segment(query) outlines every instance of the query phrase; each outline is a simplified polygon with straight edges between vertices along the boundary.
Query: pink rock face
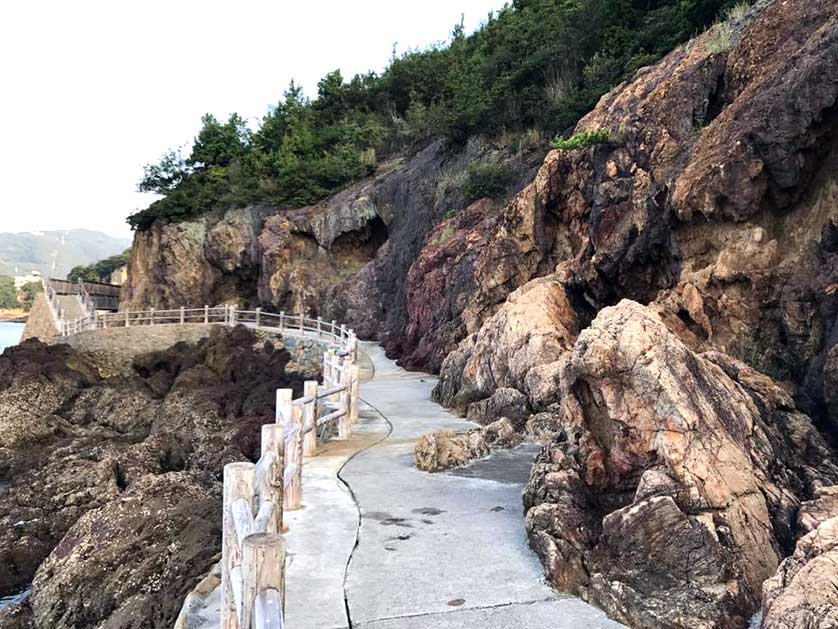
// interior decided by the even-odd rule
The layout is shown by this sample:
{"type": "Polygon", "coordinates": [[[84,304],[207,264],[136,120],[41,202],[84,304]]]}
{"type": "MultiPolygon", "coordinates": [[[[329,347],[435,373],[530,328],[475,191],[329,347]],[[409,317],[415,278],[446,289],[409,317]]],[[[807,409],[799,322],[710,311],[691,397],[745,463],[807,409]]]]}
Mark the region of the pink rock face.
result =
{"type": "Polygon", "coordinates": [[[530,538],[556,587],[583,594],[606,609],[613,617],[634,626],[741,626],[757,606],[762,583],[774,574],[785,546],[792,542],[794,515],[801,502],[818,487],[833,483],[838,476],[830,451],[807,417],[796,411],[787,394],[770,379],[720,353],[697,354],[689,350],[650,309],[625,299],[619,305],[601,310],[591,326],[580,333],[561,377],[560,431],[536,464],[524,497],[530,538]],[[581,528],[585,536],[569,532],[581,528]]]}

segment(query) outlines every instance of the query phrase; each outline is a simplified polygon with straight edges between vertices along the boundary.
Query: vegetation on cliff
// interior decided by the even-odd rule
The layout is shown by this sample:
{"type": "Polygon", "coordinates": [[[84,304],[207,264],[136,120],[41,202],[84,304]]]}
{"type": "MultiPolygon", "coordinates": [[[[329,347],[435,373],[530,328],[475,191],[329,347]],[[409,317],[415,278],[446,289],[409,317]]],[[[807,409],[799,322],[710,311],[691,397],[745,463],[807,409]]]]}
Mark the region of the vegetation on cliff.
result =
{"type": "Polygon", "coordinates": [[[113,272],[127,264],[130,257],[130,249],[122,253],[109,257],[89,265],[80,265],[73,267],[67,276],[68,280],[73,282],[78,281],[109,283],[113,272]]]}
{"type": "Polygon", "coordinates": [[[309,100],[293,82],[280,102],[269,109],[258,129],[250,129],[237,113],[224,122],[207,113],[188,156],[171,150],[156,164],[147,166],[138,188],[164,197],[128,219],[133,228],[143,230],[159,219],[175,221],[197,216],[216,208],[262,202],[292,208],[317,201],[353,180],[371,173],[382,157],[440,136],[458,145],[477,133],[497,136],[501,142],[514,143],[519,136],[551,137],[571,127],[605,92],[640,68],[653,62],[711,22],[735,0],[516,0],[489,16],[481,28],[467,36],[461,24],[455,27],[449,42],[395,56],[381,75],[371,72],[345,81],[339,71],[330,72],[319,82],[317,98],[309,100]]]}

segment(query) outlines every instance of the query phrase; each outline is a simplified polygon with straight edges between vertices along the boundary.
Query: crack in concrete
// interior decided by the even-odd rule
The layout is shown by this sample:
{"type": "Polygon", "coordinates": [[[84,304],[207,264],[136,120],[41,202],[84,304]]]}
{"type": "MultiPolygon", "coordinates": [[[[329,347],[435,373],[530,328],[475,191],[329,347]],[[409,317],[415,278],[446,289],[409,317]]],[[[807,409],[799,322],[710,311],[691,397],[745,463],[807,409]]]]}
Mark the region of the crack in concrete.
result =
{"type": "Polygon", "coordinates": [[[343,582],[344,603],[348,628],[353,629],[353,625],[350,612],[347,589],[348,571],[359,544],[361,521],[361,511],[355,493],[347,481],[343,478],[342,473],[345,467],[357,456],[364,452],[373,448],[389,438],[393,432],[393,426],[390,420],[376,407],[362,398],[359,398],[365,405],[373,410],[387,423],[388,429],[387,433],[379,440],[352,454],[341,466],[337,473],[337,477],[340,481],[347,489],[357,510],[357,519],[355,539],[353,547],[345,566],[343,582]]]}
{"type": "Polygon", "coordinates": [[[354,626],[357,627],[362,627],[371,625],[375,623],[394,620],[419,618],[471,612],[476,611],[497,609],[515,606],[528,606],[548,602],[553,602],[557,599],[554,597],[547,597],[526,601],[513,601],[491,605],[468,607],[457,607],[450,610],[418,613],[377,618],[373,620],[366,621],[354,626]]]}

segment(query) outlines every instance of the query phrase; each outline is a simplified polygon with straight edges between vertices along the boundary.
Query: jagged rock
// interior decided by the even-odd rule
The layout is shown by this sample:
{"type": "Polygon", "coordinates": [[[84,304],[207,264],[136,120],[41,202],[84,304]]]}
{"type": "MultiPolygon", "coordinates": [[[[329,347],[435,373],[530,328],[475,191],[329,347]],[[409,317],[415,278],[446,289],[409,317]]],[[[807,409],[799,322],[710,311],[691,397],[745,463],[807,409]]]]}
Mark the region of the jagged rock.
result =
{"type": "Polygon", "coordinates": [[[484,425],[490,424],[501,417],[507,418],[515,428],[519,428],[526,422],[528,415],[528,410],[526,397],[516,389],[510,388],[499,388],[490,397],[470,405],[467,414],[467,420],[484,425]]]}
{"type": "Polygon", "coordinates": [[[481,423],[487,418],[491,421],[494,409],[502,405],[508,407],[512,389],[518,392],[513,405],[521,410],[511,414],[502,412],[520,424],[526,421],[527,406],[542,407],[556,401],[560,360],[569,350],[578,332],[579,322],[562,283],[554,275],[531,281],[512,293],[504,304],[473,337],[464,342],[446,358],[441,370],[439,382],[434,392],[435,399],[481,423]]]}
{"type": "Polygon", "coordinates": [[[762,629],[829,629],[838,626],[838,509],[835,516],[822,522],[799,541],[793,554],[782,562],[776,575],[763,584],[763,612],[762,629]]]}
{"type": "Polygon", "coordinates": [[[219,471],[229,462],[259,455],[252,447],[263,423],[274,420],[275,388],[290,387],[300,394],[305,373],[285,373],[291,354],[243,328],[215,328],[201,341],[139,356],[128,373],[102,379],[83,354],[67,346],[46,346],[33,340],[0,355],[0,408],[5,413],[0,431],[0,481],[4,481],[0,510],[0,596],[25,588],[44,560],[54,568],[37,576],[41,592],[52,592],[44,599],[33,593],[39,627],[104,626],[170,627],[180,607],[180,597],[209,566],[202,553],[217,546],[219,471]],[[79,522],[97,522],[104,513],[108,523],[97,540],[91,535],[83,544],[98,543],[97,552],[75,557],[71,566],[59,549],[79,522]],[[144,551],[125,527],[140,527],[145,519],[149,545],[144,551]],[[185,519],[192,507],[198,517],[204,504],[215,529],[204,528],[199,517],[189,526],[185,519]],[[148,582],[127,579],[113,564],[123,554],[127,565],[148,582]],[[189,549],[170,567],[165,567],[167,548],[162,541],[165,532],[172,549],[189,549]],[[151,510],[158,508],[176,518],[159,523],[176,529],[156,530],[151,510]],[[83,608],[96,591],[109,593],[88,610],[97,617],[89,620],[83,608]],[[165,578],[172,589],[160,590],[156,577],[165,578]],[[122,504],[135,507],[132,520],[122,504]],[[174,504],[182,501],[183,515],[174,504]],[[145,500],[147,511],[136,507],[145,500]]]}
{"type": "Polygon", "coordinates": [[[695,354],[676,338],[653,311],[627,299],[601,311],[591,326],[579,335],[561,378],[560,431],[536,461],[524,498],[528,534],[555,587],[586,596],[616,619],[632,626],[744,627],[757,606],[762,583],[773,575],[782,556],[794,546],[796,513],[802,501],[813,497],[818,489],[833,484],[838,476],[834,456],[808,418],[796,410],[789,394],[764,375],[719,352],[695,354]]]}
{"type": "Polygon", "coordinates": [[[116,499],[104,506],[86,513],[68,532],[36,573],[30,600],[36,625],[58,629],[87,626],[118,627],[171,627],[178,615],[182,600],[209,566],[220,549],[220,519],[221,499],[218,484],[206,484],[183,472],[143,477],[116,499]]]}
{"type": "Polygon", "coordinates": [[[417,469],[429,472],[437,472],[463,465],[472,460],[486,456],[493,450],[499,448],[509,448],[519,444],[521,440],[510,421],[504,417],[484,427],[460,433],[448,430],[438,430],[422,436],[415,445],[415,459],[417,469]]]}

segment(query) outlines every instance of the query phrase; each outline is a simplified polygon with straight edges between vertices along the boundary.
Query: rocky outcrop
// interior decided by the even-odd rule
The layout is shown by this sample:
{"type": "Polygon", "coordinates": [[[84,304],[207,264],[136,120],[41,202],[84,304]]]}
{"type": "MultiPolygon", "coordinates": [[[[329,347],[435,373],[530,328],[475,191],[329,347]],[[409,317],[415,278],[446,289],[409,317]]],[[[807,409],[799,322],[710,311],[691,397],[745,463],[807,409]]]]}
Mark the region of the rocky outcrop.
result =
{"type": "MultiPolygon", "coordinates": [[[[650,304],[689,347],[698,351],[716,349],[738,357],[763,372],[801,386],[796,400],[826,432],[835,435],[835,395],[831,372],[838,301],[838,174],[837,55],[838,29],[832,1],[758,3],[733,22],[710,30],[610,92],[578,125],[575,132],[607,130],[611,141],[587,149],[550,152],[534,182],[502,212],[475,226],[451,224],[451,248],[427,246],[420,256],[409,292],[438,302],[436,330],[452,329],[466,338],[442,369],[439,398],[459,407],[471,398],[474,386],[459,377],[480,326],[487,327],[504,296],[533,277],[557,273],[582,325],[599,309],[625,297],[650,304]],[[440,300],[440,277],[464,289],[456,300],[440,300]]],[[[549,406],[553,390],[534,398],[525,385],[520,389],[532,407],[549,406]]],[[[436,344],[442,353],[449,352],[449,338],[436,344]]],[[[478,399],[493,391],[481,390],[478,399]]]]}
{"type": "Polygon", "coordinates": [[[802,504],[799,518],[803,531],[809,531],[798,542],[792,555],[783,560],[775,576],[764,583],[762,596],[763,610],[762,629],[825,629],[838,626],[838,525],[838,485],[817,491],[815,500],[802,504]]]}
{"type": "Polygon", "coordinates": [[[762,583],[773,576],[783,555],[793,548],[797,528],[795,517],[802,502],[838,479],[834,456],[807,416],[797,411],[790,396],[770,379],[720,352],[697,354],[689,350],[651,310],[629,300],[601,311],[589,328],[581,332],[561,372],[559,432],[537,460],[524,496],[527,530],[554,586],[581,595],[605,609],[612,617],[632,626],[742,627],[758,606],[762,583]]]}
{"type": "Polygon", "coordinates": [[[182,343],[165,350],[141,355],[122,373],[104,377],[84,354],[66,345],[48,346],[33,340],[7,350],[0,359],[0,481],[7,482],[0,505],[0,593],[18,591],[35,578],[29,605],[37,627],[119,626],[172,627],[183,598],[212,563],[220,548],[220,471],[225,463],[249,457],[262,423],[273,421],[275,387],[287,386],[301,394],[303,380],[317,374],[286,371],[291,355],[242,327],[232,329],[216,327],[197,343],[182,343]]]}
{"type": "MultiPolygon", "coordinates": [[[[435,330],[414,331],[406,343],[403,334],[412,319],[406,291],[408,271],[420,252],[431,229],[446,217],[458,213],[466,204],[462,187],[467,166],[474,161],[503,161],[509,168],[508,190],[513,193],[530,180],[543,155],[536,153],[512,154],[498,150],[486,140],[477,139],[458,149],[436,141],[408,158],[396,158],[380,166],[375,176],[351,186],[319,204],[294,210],[263,207],[236,209],[174,224],[157,223],[136,235],[129,268],[129,278],[122,291],[122,306],[136,309],[210,305],[231,302],[293,312],[305,311],[348,323],[363,337],[382,340],[390,353],[407,354],[435,343],[435,330]]],[[[420,349],[411,364],[425,364],[436,369],[444,354],[433,348],[432,356],[422,357],[420,349]]],[[[444,337],[451,349],[463,334],[454,328],[444,337]]],[[[485,213],[496,210],[497,204],[485,201],[479,205],[485,213]]]]}
{"type": "Polygon", "coordinates": [[[562,283],[555,275],[531,281],[512,293],[500,309],[473,335],[447,356],[442,366],[440,381],[434,392],[435,399],[476,421],[491,417],[501,398],[507,406],[514,405],[522,411],[506,415],[521,423],[527,420],[529,406],[538,410],[555,401],[558,370],[562,356],[569,351],[579,330],[579,319],[562,283]]]}
{"type": "Polygon", "coordinates": [[[207,570],[219,549],[220,527],[220,489],[217,483],[198,480],[188,472],[172,472],[142,477],[117,497],[98,509],[89,511],[73,525],[39,569],[33,585],[32,606],[36,626],[61,628],[99,626],[132,628],[171,627],[178,615],[181,604],[197,577],[207,570]]]}
{"type": "Polygon", "coordinates": [[[417,469],[429,472],[437,472],[464,465],[470,461],[487,456],[493,450],[499,448],[509,448],[519,444],[521,440],[508,418],[501,418],[484,427],[457,434],[449,430],[438,430],[422,436],[415,445],[415,460],[417,469]]]}

